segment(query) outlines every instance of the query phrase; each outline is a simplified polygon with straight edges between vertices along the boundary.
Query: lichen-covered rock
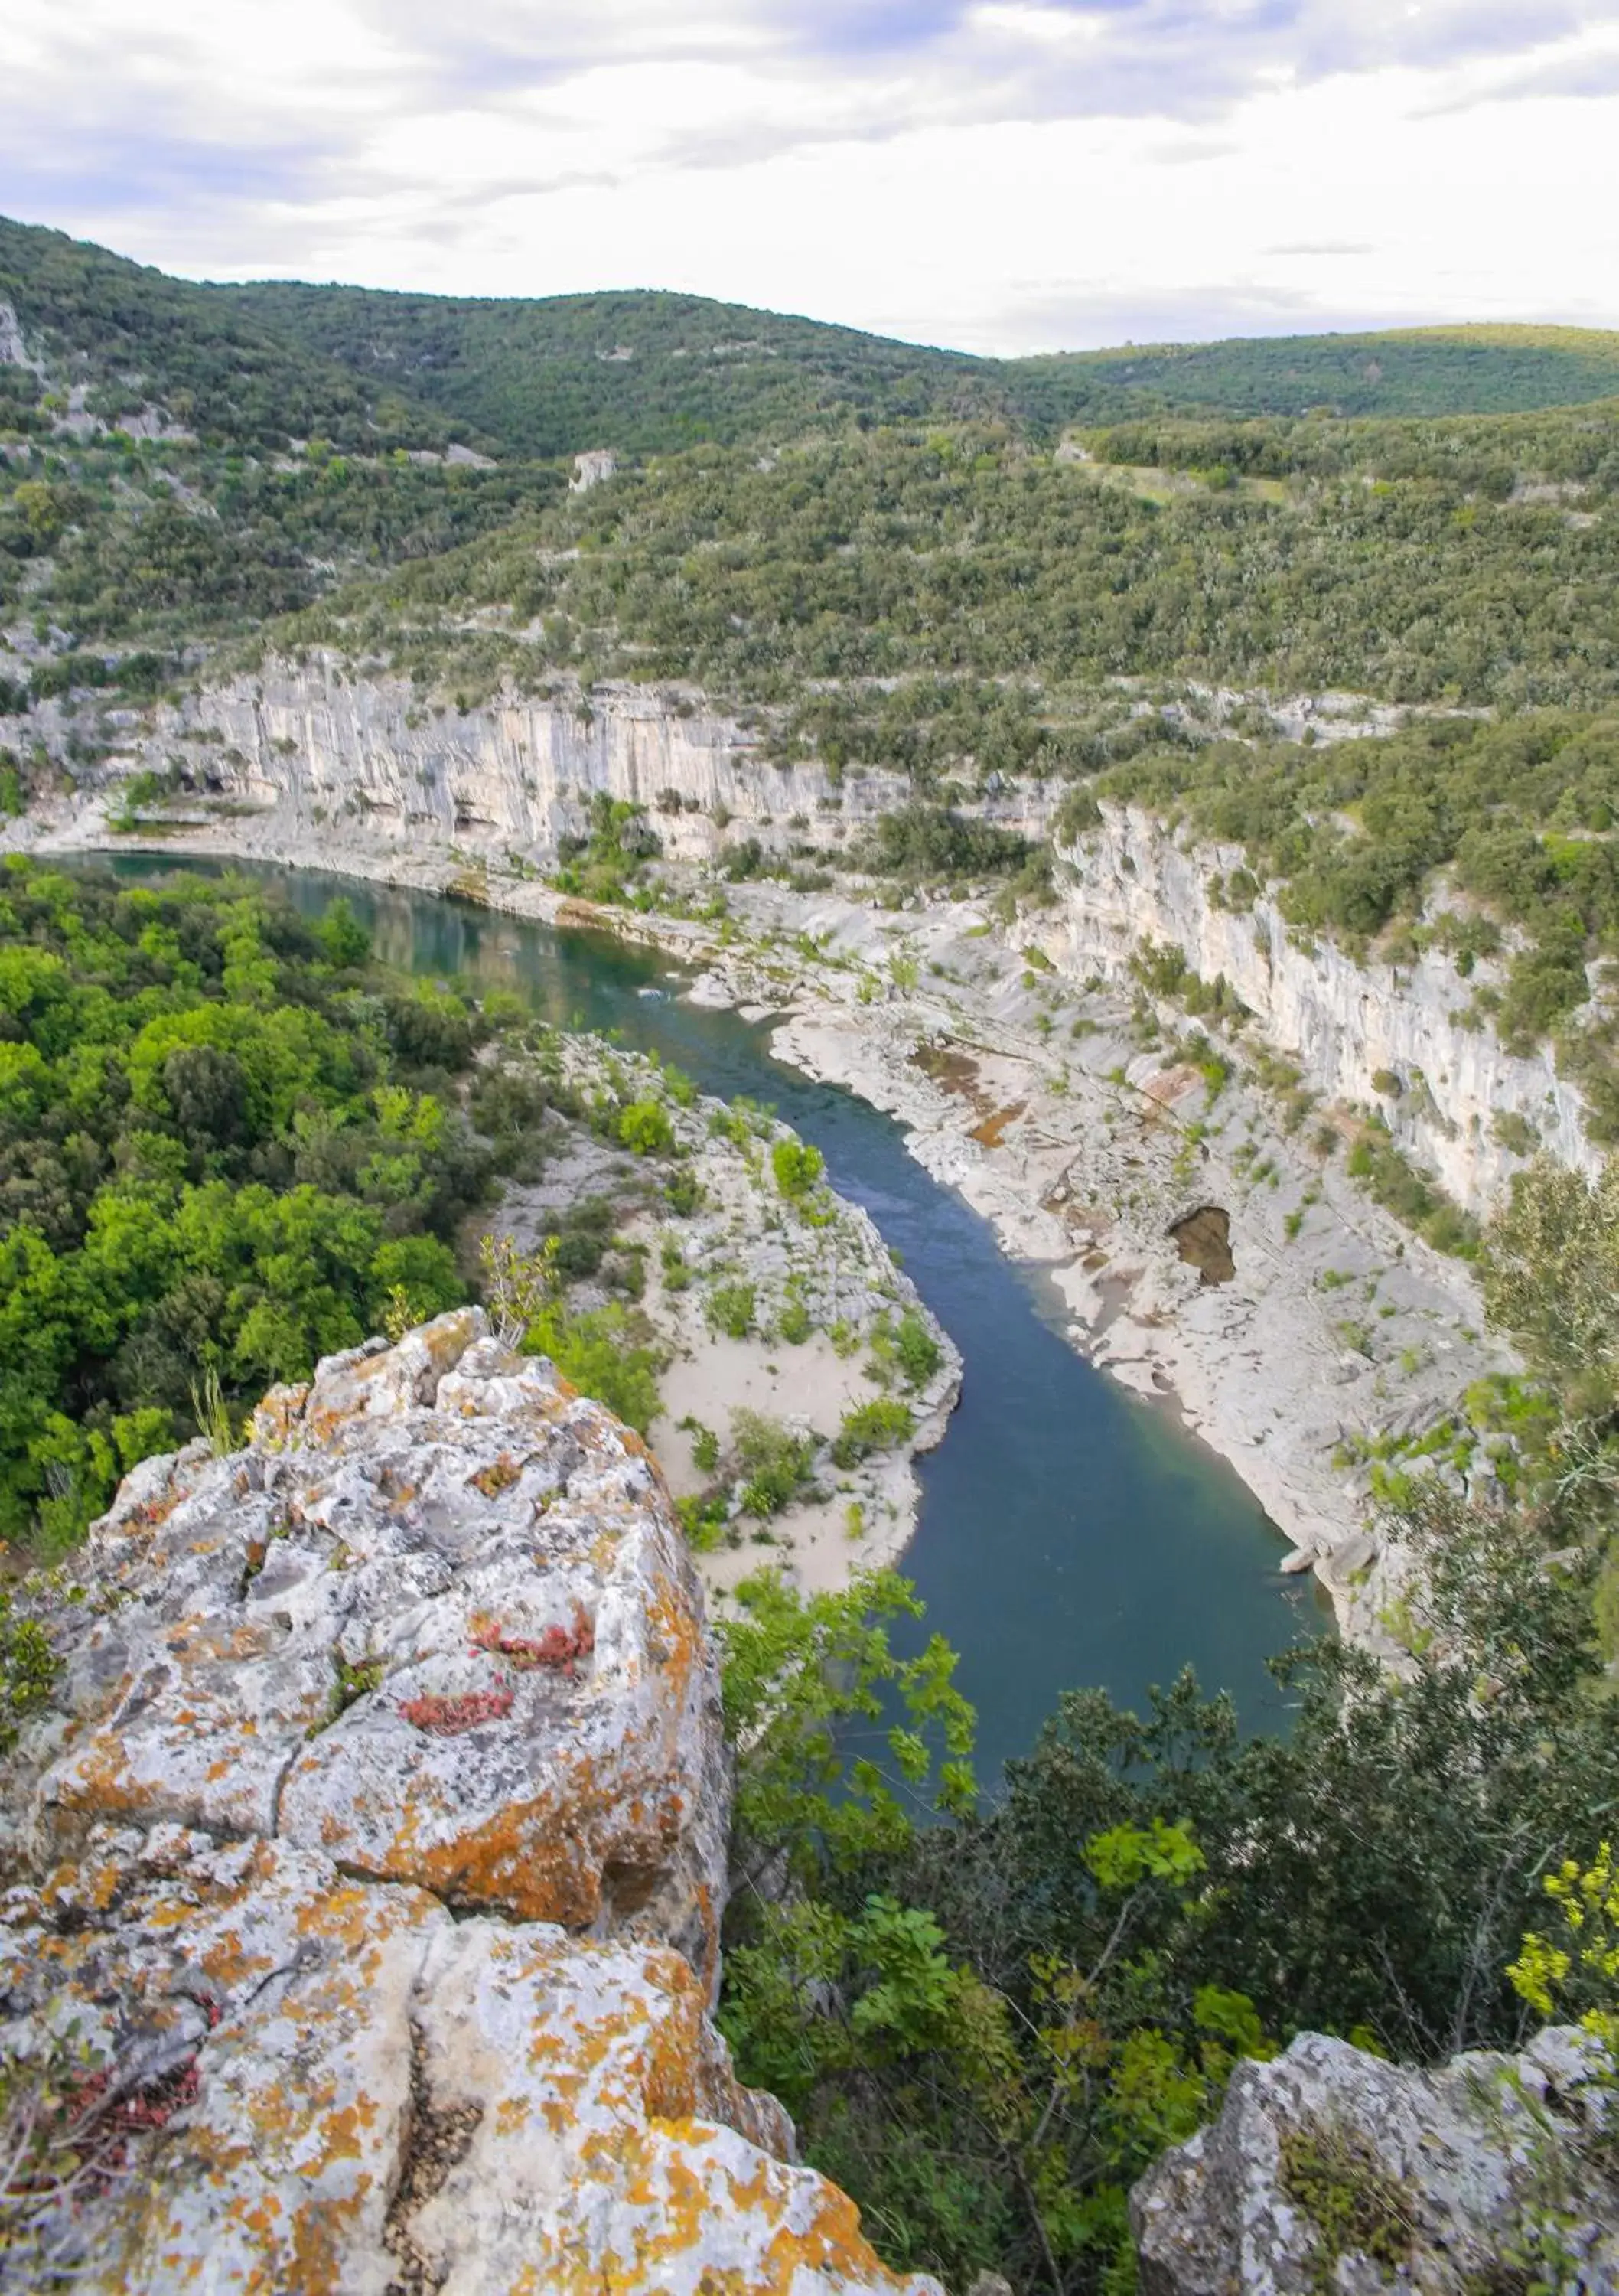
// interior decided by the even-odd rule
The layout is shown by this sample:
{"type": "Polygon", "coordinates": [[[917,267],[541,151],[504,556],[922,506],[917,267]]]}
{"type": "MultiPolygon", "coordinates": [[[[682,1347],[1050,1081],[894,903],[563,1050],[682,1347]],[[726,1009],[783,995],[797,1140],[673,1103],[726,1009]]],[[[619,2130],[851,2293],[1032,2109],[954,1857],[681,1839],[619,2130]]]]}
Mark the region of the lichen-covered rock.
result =
{"type": "Polygon", "coordinates": [[[329,1359],[307,1392],[274,1391],[246,1452],[217,1461],[197,1447],[139,1471],[92,1534],[84,1561],[96,1602],[64,1609],[51,1635],[66,1662],[62,1739],[12,1804],[36,1857],[69,1853],[89,1826],[123,1818],[275,1838],[322,1849],[351,1872],[420,1883],[454,1906],[675,1942],[712,1976],[724,1886],[727,1800],[717,1683],[684,1547],[645,1447],[600,1406],[576,1397],[546,1365],[511,1357],[487,1334],[480,1312],[463,1309],[383,1349],[329,1359]]]}
{"type": "Polygon", "coordinates": [[[77,2030],[118,2072],[113,2121],[91,2122],[85,2144],[100,2187],[68,2251],[78,2286],[143,2296],[194,2289],[379,2296],[428,2289],[461,2296],[525,2292],[738,2289],[803,2296],[895,2288],[861,2239],[853,2206],[815,2174],[790,2164],[790,2128],[774,2101],[739,2088],[689,1963],[669,1948],[584,1943],[552,1925],[455,1919],[426,1890],[349,1880],[317,1852],[258,1840],[218,1845],[194,1831],[97,1829],[80,1863],[0,1902],[0,1969],[10,2033],[77,2030]]]}
{"type": "Polygon", "coordinates": [[[5,2110],[34,2097],[57,2151],[16,2221],[0,2225],[0,2289],[61,2276],[105,2296],[237,2291],[243,2296],[542,2296],[542,2292],[837,2296],[934,2288],[886,2274],[861,2236],[854,2205],[792,2156],[792,2128],[775,2100],[740,2088],[710,2019],[730,1794],[713,1665],[694,1582],[658,1474],[637,1439],[541,1364],[510,1356],[467,1311],[321,1365],[311,1386],[266,1398],[247,1451],[219,1460],[198,1444],[129,1478],[47,1620],[63,1664],[53,1714],[30,1723],[6,1769],[5,1894],[0,1898],[0,2056],[10,2062],[5,2110]]]}
{"type": "Polygon", "coordinates": [[[1338,2039],[1304,2034],[1274,2062],[1239,2067],[1217,2120],[1160,2160],[1135,2189],[1131,2203],[1144,2296],[1304,2296],[1327,2288],[1362,2296],[1390,2288],[1447,2296],[1552,2285],[1598,2296],[1619,2289],[1619,2182],[1612,2179],[1611,2100],[1578,2033],[1550,2028],[1521,2057],[1468,2054],[1433,2072],[1387,2064],[1338,2039]]]}

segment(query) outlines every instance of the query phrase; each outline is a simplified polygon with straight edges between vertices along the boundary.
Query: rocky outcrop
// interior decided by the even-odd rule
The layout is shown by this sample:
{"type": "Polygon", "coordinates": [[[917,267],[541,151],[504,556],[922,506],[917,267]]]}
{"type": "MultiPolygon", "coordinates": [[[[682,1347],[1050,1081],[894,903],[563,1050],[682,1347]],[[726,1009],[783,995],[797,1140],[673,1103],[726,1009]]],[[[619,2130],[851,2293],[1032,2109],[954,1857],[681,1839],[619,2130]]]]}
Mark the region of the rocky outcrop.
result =
{"type": "Polygon", "coordinates": [[[705,858],[717,849],[731,819],[741,832],[810,820],[829,800],[841,815],[863,818],[903,802],[909,788],[903,776],[875,773],[851,779],[838,800],[823,767],[810,761],[777,765],[762,757],[757,732],[692,693],[631,685],[598,685],[588,698],[566,685],[549,695],[503,695],[464,707],[426,697],[405,678],[348,673],[337,662],[315,652],[298,664],[269,659],[258,676],[223,683],[129,729],[129,765],[164,773],[179,765],[190,786],[263,815],[262,827],[282,841],[317,827],[357,849],[455,843],[464,853],[554,860],[559,838],[585,829],[590,799],[599,793],[644,806],[670,857],[705,858]]]}
{"type": "Polygon", "coordinates": [[[1337,2039],[1304,2034],[1274,2062],[1239,2065],[1217,2121],[1163,2158],[1135,2189],[1131,2204],[1143,2296],[1307,2296],[1317,2291],[1415,2290],[1449,2296],[1549,2287],[1599,2292],[1619,2289],[1619,2181],[1614,2177],[1615,2091],[1578,2032],[1550,2028],[1520,2057],[1468,2054],[1432,2073],[1391,2065],[1337,2039]]]}
{"type": "Polygon", "coordinates": [[[78,2169],[60,2194],[45,2179],[29,2238],[0,2256],[0,2284],[29,2285],[52,2256],[89,2289],[421,2292],[772,2289],[803,2296],[895,2286],[862,2241],[852,2204],[791,2159],[791,2128],[774,2101],[740,2089],[709,2018],[724,1890],[729,1782],[714,1662],[690,1565],[657,1469],[636,1438],[539,1363],[512,1357],[470,1309],[322,1365],[311,1386],[271,1393],[244,1451],[217,1459],[202,1444],[139,1468],[39,1611],[61,1664],[52,1710],[24,1734],[4,1778],[9,1887],[0,1906],[7,2109],[31,2093],[78,2169]]]}
{"type": "Polygon", "coordinates": [[[1582,1096],[1558,1074],[1549,1046],[1525,1059],[1508,1054],[1491,1026],[1463,1023],[1472,990],[1443,952],[1433,949],[1407,965],[1361,964],[1326,940],[1312,944],[1289,930],[1275,899],[1263,892],[1246,911],[1221,905],[1216,885],[1244,865],[1241,849],[1189,845],[1158,818],[1138,809],[1108,806],[1101,824],[1062,853],[1071,873],[1062,897],[1062,929],[1046,939],[1050,954],[1075,973],[1120,970],[1149,941],[1174,947],[1206,981],[1222,974],[1272,1043],[1298,1062],[1307,1087],[1329,1099],[1378,1109],[1396,1142],[1431,1168],[1462,1206],[1482,1213],[1523,1159],[1500,1137],[1497,1119],[1516,1117],[1530,1128],[1525,1137],[1574,1168],[1595,1174],[1602,1159],[1585,1134],[1582,1096]]]}

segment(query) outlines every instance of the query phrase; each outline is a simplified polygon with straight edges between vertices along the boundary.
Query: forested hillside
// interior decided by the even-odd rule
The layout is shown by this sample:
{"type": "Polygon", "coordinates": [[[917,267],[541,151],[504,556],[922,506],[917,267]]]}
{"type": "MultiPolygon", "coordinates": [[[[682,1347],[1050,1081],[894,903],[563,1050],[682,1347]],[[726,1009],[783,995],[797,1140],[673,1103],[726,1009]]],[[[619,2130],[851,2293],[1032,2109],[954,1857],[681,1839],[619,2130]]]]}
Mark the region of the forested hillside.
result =
{"type": "Polygon", "coordinates": [[[475,427],[514,452],[548,457],[606,445],[630,453],[662,452],[701,439],[737,442],[779,437],[829,422],[895,422],[924,417],[1018,413],[1017,394],[993,362],[885,340],[848,329],[679,294],[610,292],[532,300],[453,299],[286,283],[207,291],[234,311],[350,371],[372,387],[393,387],[475,427]]]}
{"type": "Polygon", "coordinates": [[[110,425],[150,406],[210,446],[246,450],[282,447],[291,436],[320,435],[341,444],[439,446],[460,430],[439,414],[419,410],[193,285],[65,235],[0,218],[0,299],[12,307],[29,349],[46,372],[36,377],[25,365],[0,365],[10,401],[0,411],[29,435],[51,435],[57,407],[43,404],[53,384],[70,390],[84,413],[110,425]]]}
{"type": "MultiPolygon", "coordinates": [[[[663,452],[702,439],[727,442],[782,437],[819,423],[990,417],[1049,439],[1067,423],[1119,422],[1137,413],[1289,416],[1321,408],[1349,416],[1508,413],[1582,403],[1619,390],[1619,335],[1572,328],[1476,326],[1154,346],[1002,360],[893,340],[840,326],[679,293],[618,291],[537,299],[428,296],[291,282],[195,285],[51,231],[0,219],[0,298],[15,310],[26,338],[66,360],[109,421],[154,401],[207,439],[252,447],[317,434],[350,447],[368,440],[429,447],[459,437],[527,457],[547,458],[607,445],[629,453],[663,452]]],[[[0,365],[12,402],[26,394],[26,377],[0,365]]]]}
{"type": "Polygon", "coordinates": [[[1321,407],[1347,416],[1507,412],[1575,404],[1619,390],[1619,338],[1593,331],[1500,327],[1166,346],[1000,361],[900,342],[808,320],[668,292],[607,292],[533,300],[416,296],[335,286],[266,283],[217,291],[244,315],[375,385],[389,386],[462,418],[515,451],[550,455],[601,444],[633,452],[664,451],[703,438],[729,443],[781,435],[834,418],[887,423],[922,417],[992,416],[1045,438],[1069,423],[1119,421],[1137,410],[1287,416],[1321,407]]]}
{"type": "Polygon", "coordinates": [[[1245,416],[1291,415],[1319,408],[1350,416],[1412,416],[1498,413],[1563,406],[1612,395],[1619,385],[1619,338],[1604,331],[1570,328],[1478,325],[1229,340],[1207,344],[1152,346],[1009,362],[1021,406],[1032,418],[1050,422],[1119,420],[1138,408],[1245,416]]]}
{"type": "Polygon", "coordinates": [[[1550,331],[1446,331],[996,364],[677,295],[615,295],[484,302],[298,286],[199,288],[48,232],[0,223],[0,299],[17,316],[0,392],[0,615],[13,630],[0,697],[113,685],[146,693],[175,676],[194,643],[241,635],[380,572],[387,583],[342,596],[340,624],[422,670],[468,673],[467,607],[488,609],[475,652],[486,670],[699,676],[732,700],[791,706],[790,736],[839,758],[979,768],[1101,760],[1090,730],[1105,681],[1190,679],[1288,691],[1337,685],[1395,703],[1593,705],[1615,691],[1611,504],[1619,469],[1612,338],[1550,331]],[[572,452],[610,444],[628,465],[610,488],[566,499],[572,452]],[[1383,405],[1421,411],[1419,420],[1359,419],[1383,405]]]}

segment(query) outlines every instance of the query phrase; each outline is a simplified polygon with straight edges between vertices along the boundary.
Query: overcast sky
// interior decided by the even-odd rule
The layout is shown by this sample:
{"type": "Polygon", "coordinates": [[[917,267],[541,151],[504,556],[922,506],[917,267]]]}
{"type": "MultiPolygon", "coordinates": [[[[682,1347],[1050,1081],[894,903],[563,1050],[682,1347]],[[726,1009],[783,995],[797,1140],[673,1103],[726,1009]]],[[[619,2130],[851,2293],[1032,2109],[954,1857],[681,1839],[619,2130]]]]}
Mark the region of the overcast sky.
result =
{"type": "Polygon", "coordinates": [[[0,4],[0,209],[193,276],[293,276],[461,292],[538,295],[608,286],[675,287],[970,348],[1002,352],[1436,319],[1530,318],[1619,325],[1619,0],[24,0],[0,4]]]}

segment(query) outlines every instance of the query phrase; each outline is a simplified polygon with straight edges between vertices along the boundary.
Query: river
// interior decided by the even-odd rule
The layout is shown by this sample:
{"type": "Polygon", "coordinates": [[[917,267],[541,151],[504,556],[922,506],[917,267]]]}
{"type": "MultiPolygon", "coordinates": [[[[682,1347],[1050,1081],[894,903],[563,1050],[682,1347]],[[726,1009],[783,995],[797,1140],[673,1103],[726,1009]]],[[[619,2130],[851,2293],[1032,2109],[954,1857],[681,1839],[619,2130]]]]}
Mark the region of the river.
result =
{"type": "MultiPolygon", "coordinates": [[[[1182,1431],[1170,1408],[1141,1402],[1078,1357],[1062,1336],[1038,1274],[1006,1259],[985,1221],[909,1157],[895,1122],[841,1088],[818,1083],[771,1056],[768,1028],[682,1002],[667,957],[597,934],[564,932],[454,901],[304,871],[252,868],[247,873],[277,880],[301,912],[315,916],[340,894],[372,931],[379,957],[397,967],[514,990],[552,1023],[619,1033],[626,1045],[677,1062],[708,1093],[764,1100],[824,1152],[832,1185],[867,1210],[964,1357],[962,1400],[942,1446],[919,1463],[923,1494],[919,1530],[901,1565],[926,1605],[925,1632],[940,1631],[961,1653],[958,1682],[979,1710],[979,1775],[992,1782],[1005,1758],[1027,1750],[1063,1688],[1098,1684],[1132,1705],[1190,1664],[1206,1687],[1229,1690],[1247,1729],[1284,1727],[1286,1709],[1263,1660],[1324,1624],[1311,1582],[1281,1578],[1280,1537],[1234,1471],[1182,1431]]],[[[119,875],[153,876],[168,864],[133,855],[115,862],[119,875]]]]}

